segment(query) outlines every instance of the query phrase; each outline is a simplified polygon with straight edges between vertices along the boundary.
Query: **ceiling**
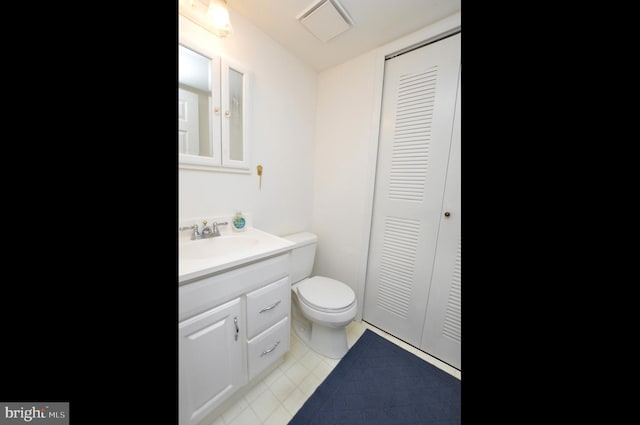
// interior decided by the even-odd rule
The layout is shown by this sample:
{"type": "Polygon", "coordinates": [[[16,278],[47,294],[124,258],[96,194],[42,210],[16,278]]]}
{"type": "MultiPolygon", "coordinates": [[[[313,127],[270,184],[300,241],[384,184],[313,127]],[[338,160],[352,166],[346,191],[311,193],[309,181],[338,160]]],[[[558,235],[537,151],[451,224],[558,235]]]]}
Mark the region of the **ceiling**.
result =
{"type": "Polygon", "coordinates": [[[337,0],[353,20],[352,27],[323,43],[318,39],[300,22],[295,18],[321,0],[227,0],[228,7],[234,12],[240,14],[296,56],[319,72],[339,64],[422,28],[461,10],[461,0],[337,0]]]}

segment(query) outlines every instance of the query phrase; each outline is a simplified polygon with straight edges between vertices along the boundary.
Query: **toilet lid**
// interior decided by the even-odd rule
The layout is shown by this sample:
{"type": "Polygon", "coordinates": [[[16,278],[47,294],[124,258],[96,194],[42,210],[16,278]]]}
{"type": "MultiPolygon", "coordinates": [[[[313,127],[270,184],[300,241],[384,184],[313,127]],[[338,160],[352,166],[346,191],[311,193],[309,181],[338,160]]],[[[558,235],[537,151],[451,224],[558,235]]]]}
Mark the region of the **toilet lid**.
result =
{"type": "Polygon", "coordinates": [[[313,308],[326,312],[341,312],[350,308],[355,302],[355,293],[350,287],[342,282],[326,277],[316,276],[303,281],[298,286],[298,293],[303,302],[313,308]]]}

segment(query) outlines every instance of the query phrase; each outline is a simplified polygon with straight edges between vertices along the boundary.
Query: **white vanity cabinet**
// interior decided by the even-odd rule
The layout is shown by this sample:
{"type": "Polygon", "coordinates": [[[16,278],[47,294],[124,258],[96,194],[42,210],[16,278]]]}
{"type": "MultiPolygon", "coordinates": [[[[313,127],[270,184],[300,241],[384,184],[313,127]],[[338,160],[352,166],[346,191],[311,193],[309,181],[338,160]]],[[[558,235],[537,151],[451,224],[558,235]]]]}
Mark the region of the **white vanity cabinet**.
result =
{"type": "Polygon", "coordinates": [[[238,321],[242,319],[241,299],[238,298],[206,311],[179,324],[179,345],[181,401],[181,423],[196,423],[223,401],[240,386],[247,382],[243,358],[243,348],[244,342],[239,335],[238,321]]]}
{"type": "Polygon", "coordinates": [[[217,409],[234,394],[262,372],[272,365],[288,351],[290,346],[290,251],[182,283],[179,287],[179,425],[197,425],[207,416],[213,417],[217,409]]]}

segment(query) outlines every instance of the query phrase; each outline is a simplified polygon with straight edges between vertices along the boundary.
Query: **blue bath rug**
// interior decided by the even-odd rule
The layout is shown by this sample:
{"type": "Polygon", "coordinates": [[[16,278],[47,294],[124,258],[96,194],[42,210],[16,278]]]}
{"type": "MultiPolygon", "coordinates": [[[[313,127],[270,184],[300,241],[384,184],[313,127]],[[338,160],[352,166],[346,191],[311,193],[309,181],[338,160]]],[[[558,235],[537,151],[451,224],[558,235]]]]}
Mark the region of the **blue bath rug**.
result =
{"type": "Polygon", "coordinates": [[[367,329],[290,421],[289,425],[458,425],[461,421],[461,381],[367,329]]]}

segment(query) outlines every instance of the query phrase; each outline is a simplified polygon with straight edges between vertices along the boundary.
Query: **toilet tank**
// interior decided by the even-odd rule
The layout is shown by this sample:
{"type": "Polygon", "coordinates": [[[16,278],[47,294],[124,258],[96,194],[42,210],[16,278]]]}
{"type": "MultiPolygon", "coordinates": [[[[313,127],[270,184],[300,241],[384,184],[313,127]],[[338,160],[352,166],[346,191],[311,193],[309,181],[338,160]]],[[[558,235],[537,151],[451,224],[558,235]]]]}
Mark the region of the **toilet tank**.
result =
{"type": "Polygon", "coordinates": [[[316,249],[317,237],[315,234],[307,232],[302,232],[284,236],[282,237],[295,243],[296,245],[292,248],[291,267],[291,283],[293,284],[298,282],[305,278],[310,277],[313,267],[316,249]]]}

